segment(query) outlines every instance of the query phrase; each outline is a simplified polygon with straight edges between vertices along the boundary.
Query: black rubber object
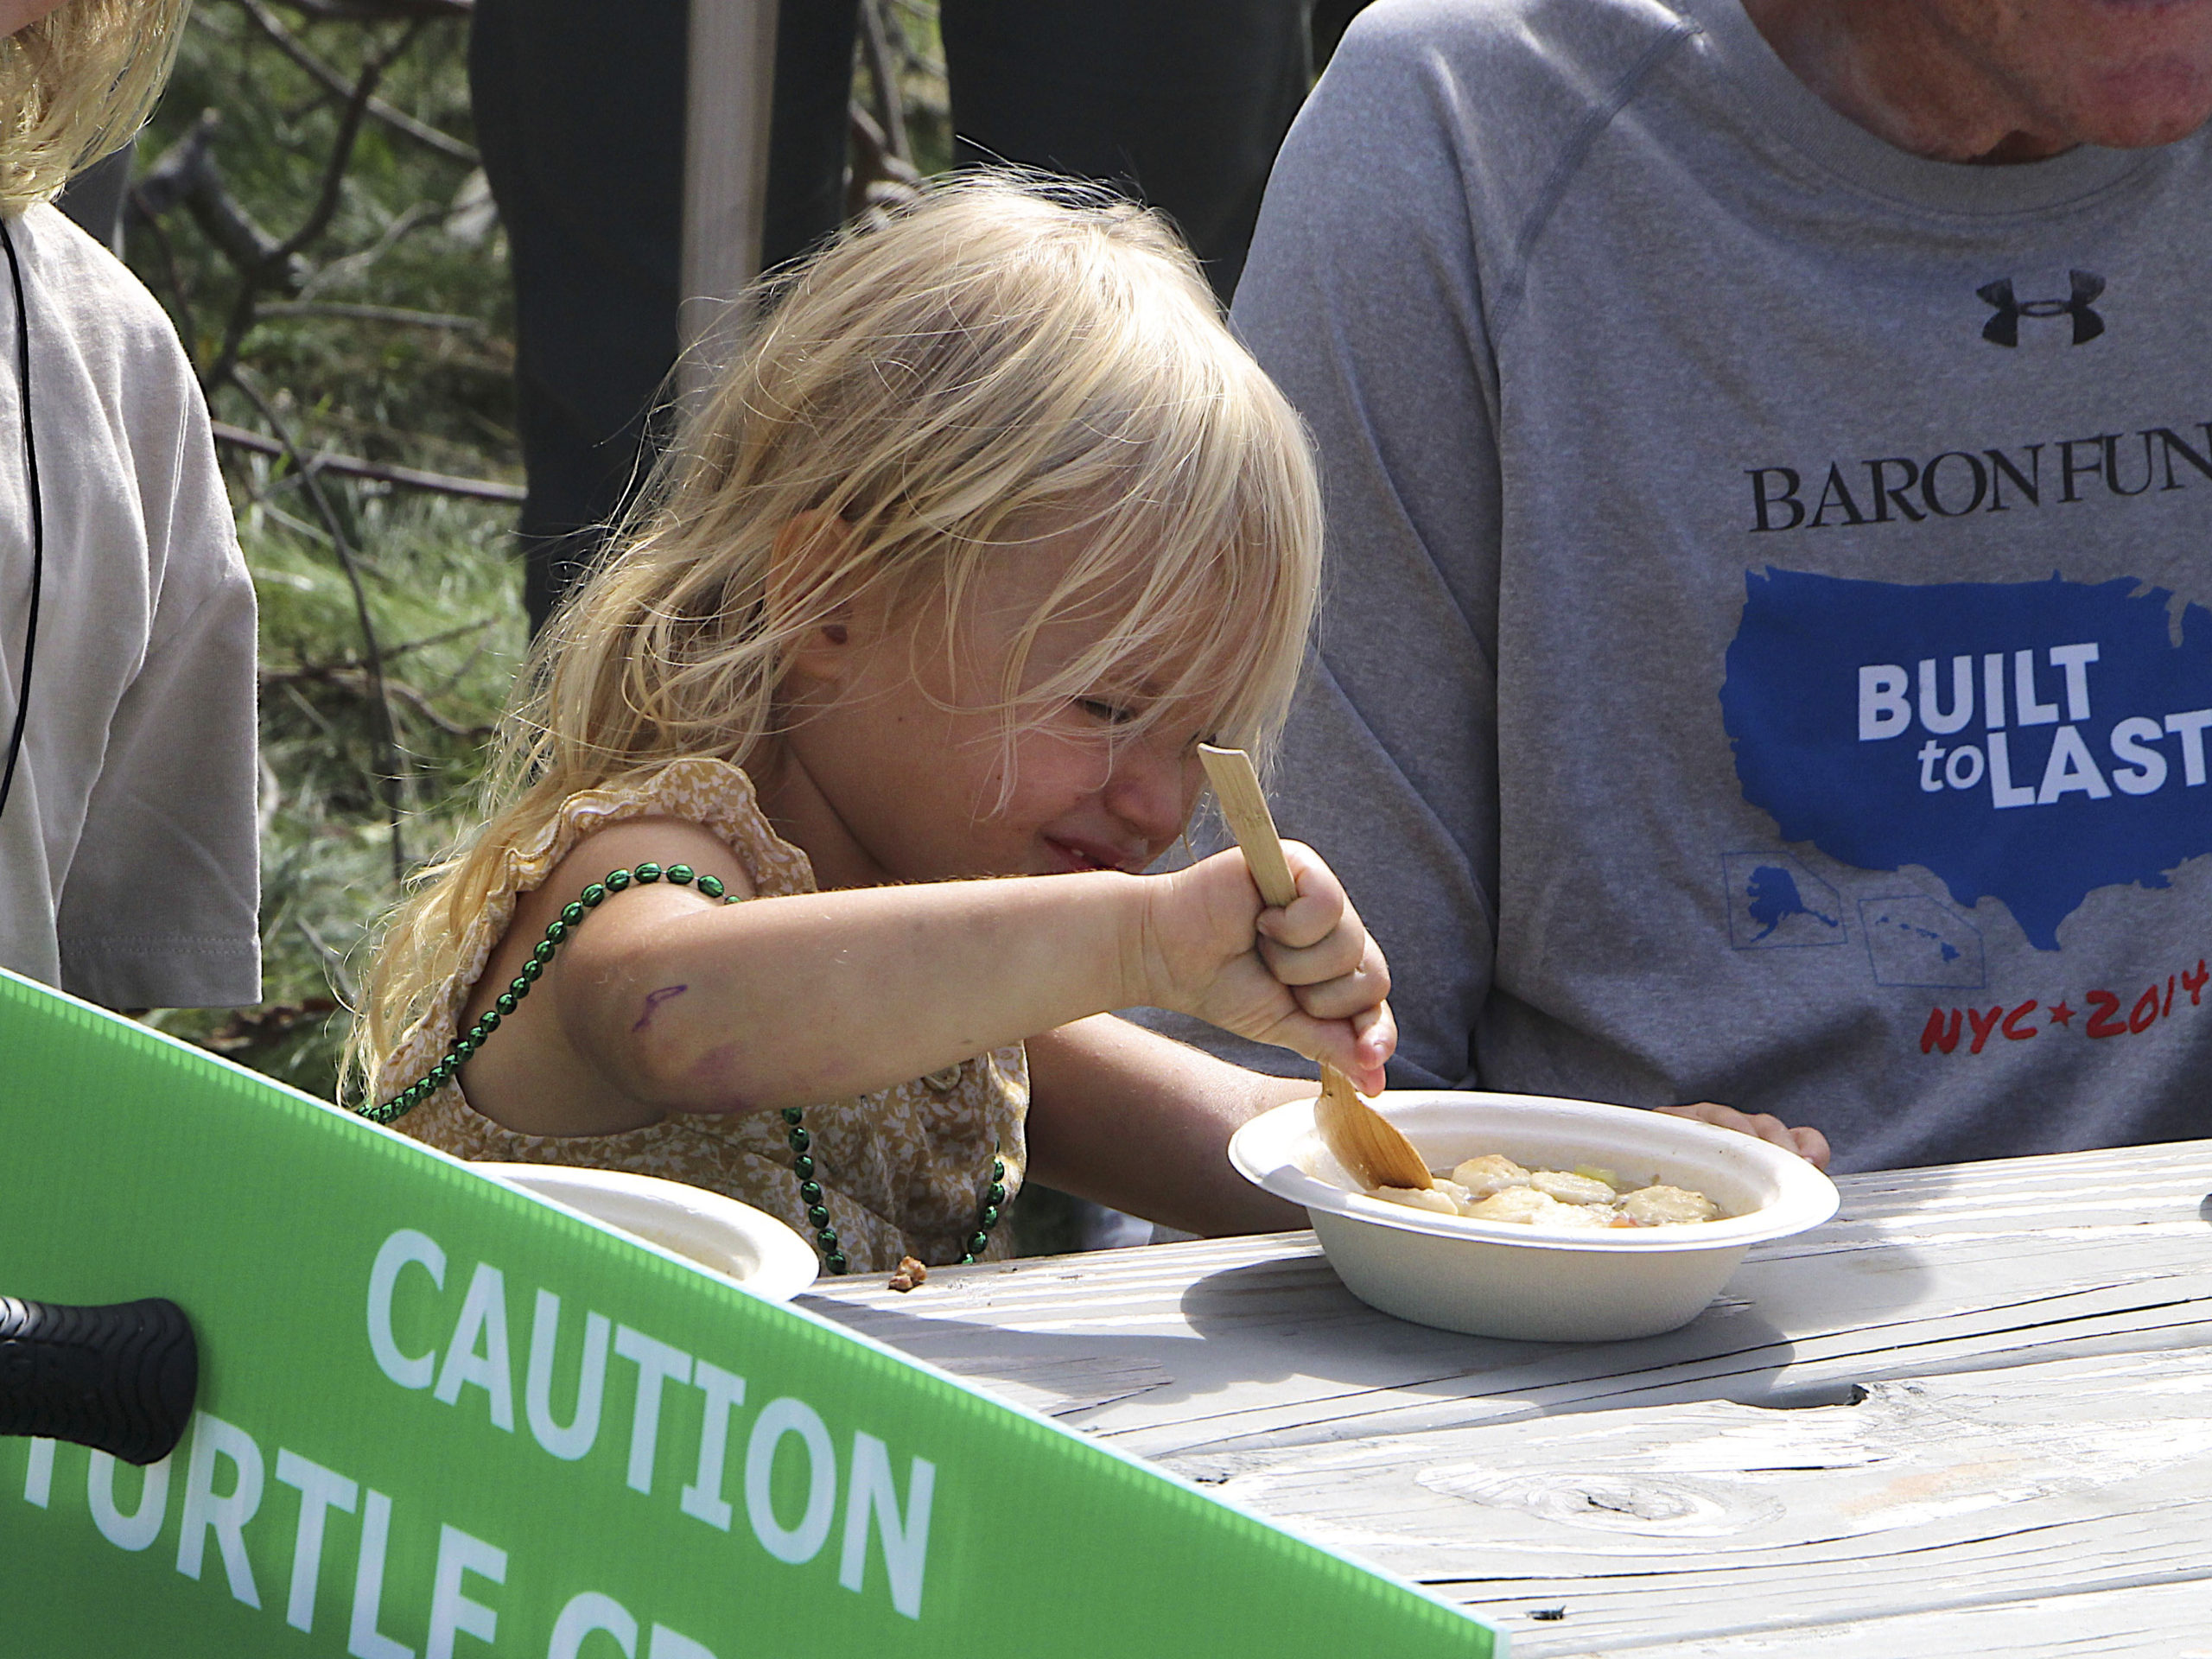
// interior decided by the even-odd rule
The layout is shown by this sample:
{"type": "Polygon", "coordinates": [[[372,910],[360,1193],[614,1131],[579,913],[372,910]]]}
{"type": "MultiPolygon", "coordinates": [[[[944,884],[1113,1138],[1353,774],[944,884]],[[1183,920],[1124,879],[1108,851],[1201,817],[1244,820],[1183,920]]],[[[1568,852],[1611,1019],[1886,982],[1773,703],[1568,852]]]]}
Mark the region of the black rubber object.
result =
{"type": "Polygon", "coordinates": [[[178,1306],[161,1298],[102,1306],[55,1306],[0,1296],[0,1434],[49,1438],[79,1443],[139,1465],[156,1462],[174,1450],[192,1415],[199,1378],[198,1351],[191,1325],[178,1306]]]}

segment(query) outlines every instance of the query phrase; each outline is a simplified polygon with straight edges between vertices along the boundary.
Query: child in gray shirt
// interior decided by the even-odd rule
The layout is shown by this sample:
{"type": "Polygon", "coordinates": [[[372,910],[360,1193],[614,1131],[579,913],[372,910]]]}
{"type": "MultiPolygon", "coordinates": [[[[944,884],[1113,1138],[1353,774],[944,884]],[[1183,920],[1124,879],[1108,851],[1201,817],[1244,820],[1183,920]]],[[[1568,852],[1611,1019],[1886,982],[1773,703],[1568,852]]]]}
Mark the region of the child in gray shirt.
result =
{"type": "Polygon", "coordinates": [[[0,144],[0,966],[116,1007],[251,1004],[260,996],[257,903],[254,598],[213,455],[207,409],[173,329],[156,302],[115,258],[48,204],[72,170],[128,137],[152,105],[182,21],[181,0],[143,0],[133,30],[118,35],[110,6],[65,5],[0,41],[0,82],[42,119],[6,110],[0,144]]]}

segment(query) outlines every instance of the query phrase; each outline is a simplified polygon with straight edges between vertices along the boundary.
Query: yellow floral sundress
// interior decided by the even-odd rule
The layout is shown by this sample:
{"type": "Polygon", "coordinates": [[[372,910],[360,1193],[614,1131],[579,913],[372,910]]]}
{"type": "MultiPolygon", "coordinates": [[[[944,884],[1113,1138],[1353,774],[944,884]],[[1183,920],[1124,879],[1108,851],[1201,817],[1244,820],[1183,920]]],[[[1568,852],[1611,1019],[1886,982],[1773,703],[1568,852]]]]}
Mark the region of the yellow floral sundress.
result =
{"type": "MultiPolygon", "coordinates": [[[[1016,1043],[889,1089],[806,1109],[810,1149],[840,1246],[853,1272],[887,1271],[906,1254],[934,1265],[959,1261],[976,1225],[995,1158],[1003,1161],[1008,1200],[1018,1191],[1026,1165],[1024,1125],[1029,1090],[1024,1048],[1016,1043]]],[[[503,876],[461,942],[461,965],[427,1016],[384,1058],[373,1084],[381,1100],[426,1074],[452,1046],[471,990],[512,920],[518,895],[534,890],[579,842],[627,818],[665,815],[702,825],[732,849],[760,897],[817,891],[808,857],[773,833],[743,770],[712,757],[679,759],[634,787],[582,791],[568,799],[543,835],[507,852],[503,876]]],[[[603,1136],[555,1137],[514,1133],[472,1109],[457,1083],[442,1089],[395,1126],[432,1147],[471,1160],[530,1162],[625,1170],[715,1190],[778,1217],[811,1241],[816,1232],[800,1198],[785,1122],[778,1112],[676,1116],[647,1128],[603,1136]]],[[[991,1233],[986,1260],[1009,1254],[1003,1228],[991,1233]]]]}

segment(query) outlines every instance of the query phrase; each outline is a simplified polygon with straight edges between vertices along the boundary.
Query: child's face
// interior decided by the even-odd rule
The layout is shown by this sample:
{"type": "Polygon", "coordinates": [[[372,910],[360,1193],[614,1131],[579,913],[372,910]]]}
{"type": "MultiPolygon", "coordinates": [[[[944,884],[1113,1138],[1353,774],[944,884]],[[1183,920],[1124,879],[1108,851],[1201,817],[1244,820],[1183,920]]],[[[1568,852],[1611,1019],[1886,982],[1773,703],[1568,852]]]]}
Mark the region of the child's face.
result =
{"type": "MultiPolygon", "coordinates": [[[[806,654],[787,685],[785,774],[770,786],[771,809],[796,835],[825,886],[1115,868],[1141,871],[1180,836],[1204,783],[1194,746],[1205,734],[1198,718],[1166,717],[1140,737],[1116,736],[1116,725],[1147,702],[1143,683],[1091,685],[1076,700],[1044,709],[1008,741],[1000,697],[1014,640],[1065,569],[1071,554],[1046,541],[990,563],[976,583],[951,662],[938,644],[940,615],[896,614],[880,600],[852,606],[842,641],[826,637],[806,654]]],[[[1025,690],[1046,681],[1098,641],[1105,624],[1076,618],[1047,623],[1034,643],[1020,683],[1025,690]]]]}

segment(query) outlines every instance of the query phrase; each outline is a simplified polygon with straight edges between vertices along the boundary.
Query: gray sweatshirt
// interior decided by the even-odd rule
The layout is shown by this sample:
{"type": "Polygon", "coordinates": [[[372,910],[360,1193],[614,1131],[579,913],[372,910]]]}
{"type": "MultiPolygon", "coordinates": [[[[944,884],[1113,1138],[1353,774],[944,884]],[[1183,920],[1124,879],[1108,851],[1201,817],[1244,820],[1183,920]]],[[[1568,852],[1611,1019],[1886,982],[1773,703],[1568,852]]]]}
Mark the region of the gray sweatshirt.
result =
{"type": "Polygon", "coordinates": [[[1316,431],[1326,479],[1331,562],[1321,645],[1276,783],[1281,823],[1331,859],[1394,963],[1402,1085],[1478,1086],[1649,1104],[1713,1099],[1822,1128],[1844,1168],[1891,1166],[2202,1135],[2212,1039],[2212,792],[2206,750],[2212,719],[2212,159],[2203,134],[2154,152],[2075,151],[2037,165],[1976,168],[1913,158],[1834,114],[1776,59],[1733,0],[1384,0],[1357,22],[1287,143],[1235,308],[1240,329],[1316,431]]]}

